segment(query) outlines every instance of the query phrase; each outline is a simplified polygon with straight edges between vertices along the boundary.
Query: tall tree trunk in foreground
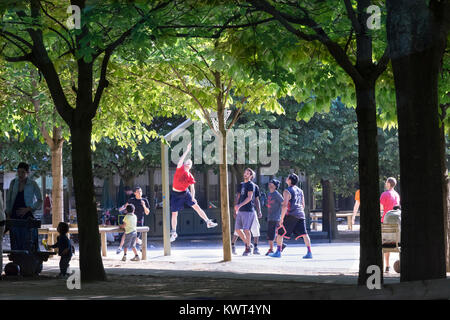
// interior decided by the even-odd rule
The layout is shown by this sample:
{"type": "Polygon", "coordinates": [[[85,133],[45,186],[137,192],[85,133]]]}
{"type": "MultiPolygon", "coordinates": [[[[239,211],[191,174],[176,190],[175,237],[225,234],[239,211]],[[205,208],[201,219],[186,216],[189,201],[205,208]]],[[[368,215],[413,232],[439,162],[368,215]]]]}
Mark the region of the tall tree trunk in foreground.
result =
{"type": "Polygon", "coordinates": [[[219,142],[221,158],[219,167],[220,173],[220,198],[221,212],[222,228],[223,250],[223,255],[224,261],[231,261],[231,238],[230,215],[229,197],[228,180],[227,150],[227,134],[224,116],[225,109],[222,100],[218,98],[218,111],[217,111],[219,126],[219,133],[218,133],[220,144],[219,142]]]}
{"type": "Polygon", "coordinates": [[[423,0],[387,0],[387,34],[390,47],[396,92],[399,137],[402,219],[401,281],[410,281],[442,278],[446,277],[444,210],[444,174],[442,144],[438,110],[438,78],[440,66],[446,43],[448,28],[444,28],[444,16],[450,9],[448,1],[430,1],[429,5],[423,0]]]}
{"type": "Polygon", "coordinates": [[[379,180],[378,149],[376,117],[375,82],[369,82],[365,86],[357,85],[356,88],[357,106],[356,110],[358,122],[358,143],[359,147],[358,160],[360,191],[361,202],[360,207],[360,263],[358,284],[365,285],[368,277],[367,268],[372,265],[378,265],[382,271],[383,262],[382,262],[380,213],[379,198],[379,180]]]}
{"type": "Polygon", "coordinates": [[[105,273],[100,252],[101,248],[100,243],[100,238],[98,226],[98,218],[95,198],[94,194],[94,184],[92,170],[91,147],[91,140],[92,122],[85,120],[82,122],[75,122],[71,127],[72,146],[73,176],[79,235],[80,259],[80,266],[82,281],[103,280],[107,279],[105,273]]]}

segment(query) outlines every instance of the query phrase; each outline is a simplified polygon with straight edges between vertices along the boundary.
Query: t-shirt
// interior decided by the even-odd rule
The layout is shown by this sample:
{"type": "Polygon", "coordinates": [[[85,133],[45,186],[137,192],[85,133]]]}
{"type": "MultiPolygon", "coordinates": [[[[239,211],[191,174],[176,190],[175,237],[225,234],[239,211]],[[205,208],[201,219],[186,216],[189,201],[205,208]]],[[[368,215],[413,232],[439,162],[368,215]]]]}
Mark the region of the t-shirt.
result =
{"type": "Polygon", "coordinates": [[[360,201],[360,190],[358,189],[355,194],[355,201],[360,201]]]}
{"type": "Polygon", "coordinates": [[[174,176],[173,183],[173,188],[174,188],[181,191],[185,191],[191,184],[195,184],[196,182],[192,174],[184,169],[184,166],[179,167],[181,168],[177,168],[174,176]]]}
{"type": "Polygon", "coordinates": [[[305,219],[305,215],[303,205],[303,196],[304,198],[303,192],[301,189],[294,185],[295,186],[288,187],[287,189],[291,196],[291,197],[288,203],[288,207],[287,214],[295,217],[299,219],[305,219]]]}
{"type": "Polygon", "coordinates": [[[249,181],[248,182],[244,182],[240,183],[238,190],[240,194],[239,198],[238,203],[239,204],[245,201],[245,200],[248,196],[248,192],[253,192],[253,196],[250,202],[249,202],[240,208],[239,211],[245,212],[249,212],[253,211],[255,207],[254,202],[256,191],[255,193],[256,186],[253,182],[249,181]]]}
{"type": "Polygon", "coordinates": [[[274,193],[269,193],[268,196],[267,201],[268,213],[267,220],[270,221],[279,221],[281,217],[281,213],[283,198],[281,194],[277,191],[272,192],[274,193]]]}
{"type": "Polygon", "coordinates": [[[63,255],[66,257],[71,257],[72,255],[72,247],[70,239],[66,236],[68,235],[59,235],[57,238],[57,242],[53,245],[49,247],[54,248],[58,248],[58,254],[59,256],[63,256],[62,252],[63,253],[65,249],[70,249],[63,255]]]}
{"type": "Polygon", "coordinates": [[[256,184],[255,183],[255,188],[254,197],[252,198],[257,199],[255,198],[260,197],[260,190],[258,185],[256,184]]]}
{"type": "Polygon", "coordinates": [[[396,206],[400,205],[400,197],[398,193],[393,189],[383,192],[380,198],[380,204],[383,205],[383,215],[381,221],[383,223],[385,215],[387,212],[393,210],[393,207],[396,206]]]}
{"type": "Polygon", "coordinates": [[[123,220],[123,223],[125,223],[125,233],[128,234],[133,232],[137,230],[137,217],[135,214],[131,214],[130,213],[126,214],[123,220]]]}
{"type": "Polygon", "coordinates": [[[133,204],[135,208],[135,212],[134,213],[139,221],[143,220],[145,213],[144,209],[142,205],[141,200],[143,200],[147,208],[150,209],[149,203],[147,199],[146,198],[136,199],[136,197],[134,196],[128,200],[128,204],[133,204]]]}

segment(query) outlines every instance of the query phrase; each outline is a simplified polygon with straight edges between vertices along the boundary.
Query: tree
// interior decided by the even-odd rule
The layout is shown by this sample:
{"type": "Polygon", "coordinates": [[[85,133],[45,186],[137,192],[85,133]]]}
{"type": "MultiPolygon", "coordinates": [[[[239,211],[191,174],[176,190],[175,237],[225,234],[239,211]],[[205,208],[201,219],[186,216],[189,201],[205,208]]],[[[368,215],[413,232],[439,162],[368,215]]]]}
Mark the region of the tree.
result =
{"type": "MultiPolygon", "coordinates": [[[[397,1],[388,0],[386,4],[387,12],[387,33],[391,56],[395,84],[399,134],[400,156],[402,219],[401,281],[409,281],[442,278],[446,278],[445,237],[445,227],[448,213],[443,210],[447,205],[447,175],[445,163],[445,142],[443,138],[443,123],[440,118],[438,80],[445,48],[447,44],[450,25],[450,1],[401,0],[397,1]],[[417,236],[419,231],[421,235],[420,240],[417,236]]],[[[442,85],[447,92],[449,85],[448,81],[442,85]]]]}
{"type": "MultiPolygon", "coordinates": [[[[33,133],[36,138],[39,134],[41,138],[48,146],[51,152],[52,197],[52,223],[55,228],[63,220],[63,145],[68,135],[68,131],[62,120],[57,113],[46,89],[39,81],[39,76],[34,67],[26,63],[22,63],[16,66],[10,63],[5,66],[5,73],[0,79],[8,90],[6,94],[8,99],[1,111],[9,126],[14,131],[21,131],[24,127],[29,126],[33,128],[33,133]]],[[[43,190],[44,195],[47,190],[43,190]]],[[[44,176],[47,176],[44,170],[44,176]]]]}
{"type": "Polygon", "coordinates": [[[228,175],[227,131],[232,128],[242,113],[248,111],[257,113],[263,108],[280,114],[283,110],[276,100],[284,94],[277,85],[248,75],[243,67],[238,62],[228,55],[215,49],[220,45],[220,40],[211,41],[203,40],[183,40],[179,39],[168,44],[161,42],[154,42],[155,50],[142,63],[139,67],[131,70],[133,77],[141,83],[146,83],[150,93],[151,89],[158,102],[166,104],[177,113],[196,119],[202,118],[212,131],[219,146],[216,155],[219,161],[223,248],[224,252],[224,261],[231,261],[231,256],[228,175]],[[225,115],[228,109],[235,109],[227,125],[225,115]],[[177,110],[177,106],[184,107],[177,110]]]}
{"type": "MultiPolygon", "coordinates": [[[[361,191],[361,208],[360,269],[358,281],[359,285],[365,285],[368,275],[365,270],[371,265],[382,267],[381,240],[381,230],[379,213],[378,166],[376,88],[376,82],[386,69],[389,61],[389,48],[381,42],[373,42],[373,32],[368,28],[369,17],[368,8],[375,1],[365,0],[324,1],[316,2],[306,1],[288,2],[282,1],[250,0],[244,3],[238,2],[243,6],[250,6],[258,14],[263,13],[268,14],[259,18],[274,18],[278,25],[271,29],[265,24],[267,32],[272,34],[275,44],[277,37],[281,39],[280,30],[286,30],[281,35],[287,33],[296,37],[302,41],[318,43],[329,53],[328,57],[322,57],[326,65],[336,65],[340,67],[338,71],[350,78],[356,94],[356,109],[358,125],[359,155],[359,176],[361,191]],[[379,56],[378,61],[374,62],[374,53],[379,56]],[[343,37],[344,32],[349,35],[343,37]],[[272,32],[276,29],[276,35],[272,32]]],[[[322,105],[328,105],[329,100],[321,98],[322,105]]],[[[355,101],[344,99],[345,104],[355,101]]],[[[309,108],[309,114],[314,113],[313,109],[309,108]]],[[[320,75],[316,75],[318,79],[320,84],[320,75]]],[[[324,93],[328,87],[319,92],[324,93]]],[[[304,78],[299,69],[299,74],[304,78]]]]}
{"type": "MultiPolygon", "coordinates": [[[[30,61],[42,73],[57,111],[70,128],[72,148],[73,173],[80,242],[80,267],[82,281],[97,280],[105,280],[106,278],[100,254],[100,239],[98,228],[96,207],[94,196],[91,151],[93,120],[100,106],[105,91],[108,86],[108,67],[119,47],[125,44],[139,43],[139,28],[153,26],[155,21],[173,18],[177,11],[172,9],[176,8],[177,1],[154,1],[150,3],[124,4],[114,1],[106,1],[91,3],[84,0],[71,0],[70,4],[80,7],[81,13],[81,21],[80,28],[69,29],[62,21],[66,21],[67,2],[63,4],[59,1],[24,0],[6,4],[6,11],[2,2],[2,18],[0,33],[2,54],[7,61],[12,62],[30,61]],[[71,66],[73,84],[70,91],[65,90],[60,68],[61,61],[71,66]]],[[[106,110],[109,105],[101,105],[106,110]]]]}

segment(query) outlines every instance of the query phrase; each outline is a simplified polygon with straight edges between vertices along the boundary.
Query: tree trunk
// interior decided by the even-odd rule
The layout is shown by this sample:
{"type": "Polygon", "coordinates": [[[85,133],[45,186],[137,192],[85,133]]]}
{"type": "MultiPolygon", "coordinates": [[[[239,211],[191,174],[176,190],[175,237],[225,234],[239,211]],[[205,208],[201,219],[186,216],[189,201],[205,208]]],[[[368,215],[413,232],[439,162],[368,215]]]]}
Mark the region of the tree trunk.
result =
{"type": "Polygon", "coordinates": [[[338,233],[337,226],[334,196],[332,184],[331,180],[327,180],[321,179],[322,189],[322,193],[323,197],[322,204],[322,232],[328,232],[329,239],[336,239],[337,233],[338,233]]]}
{"type": "Polygon", "coordinates": [[[361,200],[360,209],[360,261],[358,283],[360,285],[365,285],[370,274],[367,274],[367,268],[372,265],[377,265],[382,271],[383,264],[382,260],[381,237],[381,223],[379,199],[379,177],[378,152],[375,92],[375,82],[371,82],[364,86],[356,85],[357,106],[356,110],[358,125],[358,152],[360,195],[361,200]]]}
{"type": "MultiPolygon", "coordinates": [[[[445,125],[441,125],[440,135],[441,141],[441,146],[440,150],[441,154],[442,167],[444,170],[442,177],[443,177],[443,195],[444,217],[444,232],[446,239],[446,270],[448,274],[450,271],[450,214],[449,210],[450,206],[450,196],[449,198],[450,182],[446,161],[446,144],[445,129],[445,125]]],[[[443,104],[440,105],[441,113],[440,117],[441,121],[445,119],[447,110],[443,104]]]]}
{"type": "Polygon", "coordinates": [[[219,131],[218,136],[220,143],[220,163],[219,168],[220,176],[220,202],[221,210],[222,228],[223,250],[224,261],[231,261],[232,254],[231,251],[231,239],[230,214],[228,184],[228,176],[227,153],[227,136],[224,116],[225,108],[220,98],[218,98],[217,111],[219,126],[219,131]]]}
{"type": "Polygon", "coordinates": [[[51,147],[52,163],[52,223],[53,227],[57,227],[60,222],[64,221],[64,214],[63,179],[63,164],[62,160],[63,146],[64,141],[63,141],[61,136],[61,131],[55,128],[53,131],[53,146],[51,147]]]}
{"type": "Polygon", "coordinates": [[[125,186],[127,186],[133,189],[135,187],[134,183],[135,177],[133,176],[124,176],[120,177],[122,178],[125,184],[125,186]]]}
{"type": "Polygon", "coordinates": [[[444,211],[444,184],[443,173],[445,172],[439,124],[438,103],[438,78],[440,65],[445,46],[445,35],[438,20],[442,10],[432,11],[424,1],[412,0],[387,1],[387,34],[390,47],[396,93],[399,138],[400,160],[402,220],[401,281],[409,281],[446,278],[444,211]]]}
{"type": "Polygon", "coordinates": [[[92,121],[87,119],[83,119],[70,127],[72,142],[72,163],[73,177],[79,233],[80,268],[82,281],[107,280],[102,261],[97,211],[94,193],[94,185],[92,168],[91,145],[92,121]]]}
{"type": "Polygon", "coordinates": [[[67,191],[68,209],[68,213],[69,219],[70,219],[72,208],[73,210],[72,206],[71,201],[73,193],[72,188],[73,184],[73,180],[71,176],[68,176],[67,179],[67,191]]]}

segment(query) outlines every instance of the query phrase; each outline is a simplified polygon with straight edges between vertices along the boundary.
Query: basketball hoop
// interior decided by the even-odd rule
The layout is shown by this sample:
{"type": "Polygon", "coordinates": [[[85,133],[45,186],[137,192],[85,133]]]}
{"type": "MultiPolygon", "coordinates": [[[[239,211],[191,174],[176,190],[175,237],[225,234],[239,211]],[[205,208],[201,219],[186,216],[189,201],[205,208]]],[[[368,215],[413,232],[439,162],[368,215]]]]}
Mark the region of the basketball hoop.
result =
{"type": "MultiPolygon", "coordinates": [[[[214,130],[217,132],[219,132],[219,127],[218,116],[216,111],[214,111],[210,113],[210,118],[213,125],[214,130]]],[[[231,110],[227,109],[226,109],[224,113],[224,122],[226,125],[227,120],[231,114],[232,112],[231,110]]]]}

